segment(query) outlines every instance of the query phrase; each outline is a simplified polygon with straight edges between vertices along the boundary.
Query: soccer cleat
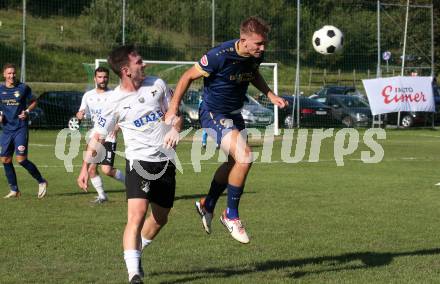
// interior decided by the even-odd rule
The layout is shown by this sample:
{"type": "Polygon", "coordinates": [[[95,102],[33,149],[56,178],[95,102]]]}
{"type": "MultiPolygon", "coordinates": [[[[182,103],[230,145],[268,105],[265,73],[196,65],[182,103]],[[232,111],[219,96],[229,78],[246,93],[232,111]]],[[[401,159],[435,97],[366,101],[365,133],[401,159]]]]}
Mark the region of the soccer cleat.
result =
{"type": "Polygon", "coordinates": [[[207,212],[204,206],[205,199],[203,198],[198,201],[195,202],[195,206],[198,214],[200,215],[202,222],[203,227],[207,234],[210,234],[211,232],[211,226],[213,215],[213,213],[207,212]]]}
{"type": "Polygon", "coordinates": [[[102,197],[98,196],[93,200],[90,202],[96,204],[101,204],[108,201],[108,198],[106,197],[102,197]]]}
{"type": "Polygon", "coordinates": [[[224,211],[220,218],[221,223],[226,227],[231,234],[232,237],[236,240],[244,244],[246,244],[250,241],[248,236],[243,225],[242,224],[239,218],[234,219],[230,219],[226,217],[226,211],[224,211]]]}
{"type": "Polygon", "coordinates": [[[129,281],[130,284],[143,284],[143,282],[141,276],[137,274],[135,274],[129,281]]]}
{"type": "Polygon", "coordinates": [[[15,198],[19,198],[21,196],[21,192],[19,191],[13,191],[11,190],[5,197],[4,195],[4,199],[15,198]]]}
{"type": "Polygon", "coordinates": [[[39,183],[39,188],[37,197],[39,198],[37,199],[41,199],[45,197],[47,192],[47,188],[48,184],[46,180],[45,182],[41,183],[39,183]]]}

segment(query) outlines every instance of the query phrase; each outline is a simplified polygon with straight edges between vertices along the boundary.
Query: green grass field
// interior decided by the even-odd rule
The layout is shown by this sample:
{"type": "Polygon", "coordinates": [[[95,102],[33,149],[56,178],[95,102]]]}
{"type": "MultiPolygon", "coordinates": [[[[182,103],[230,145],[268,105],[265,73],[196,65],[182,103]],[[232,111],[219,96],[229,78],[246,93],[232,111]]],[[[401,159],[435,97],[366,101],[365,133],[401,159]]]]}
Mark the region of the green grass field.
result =
{"type": "MultiPolygon", "coordinates": [[[[225,195],[219,201],[211,235],[205,235],[193,205],[194,201],[206,192],[213,172],[218,165],[217,157],[203,162],[201,173],[195,173],[190,159],[191,143],[186,141],[179,144],[178,153],[185,172],[177,175],[177,189],[175,203],[170,215],[169,222],[150,247],[144,251],[143,262],[148,283],[290,283],[294,282],[317,283],[437,283],[440,276],[440,228],[439,224],[440,188],[434,185],[440,181],[440,132],[432,130],[413,130],[409,131],[387,130],[387,140],[378,140],[385,152],[384,160],[376,165],[361,162],[361,152],[370,149],[362,144],[353,154],[346,157],[344,167],[337,167],[333,155],[334,139],[326,139],[322,144],[319,163],[307,163],[310,147],[309,138],[303,162],[290,164],[281,162],[281,141],[276,141],[273,150],[272,163],[261,163],[259,159],[253,165],[241,203],[240,213],[251,239],[250,245],[241,245],[232,239],[217,219],[226,202],[225,195]]],[[[47,198],[40,200],[36,198],[37,184],[21,167],[15,166],[23,196],[17,200],[0,199],[0,283],[127,283],[125,264],[122,257],[121,238],[126,219],[126,204],[123,186],[107,178],[103,179],[111,201],[101,205],[91,205],[94,193],[84,194],[75,186],[81,158],[74,159],[74,173],[68,173],[54,154],[56,131],[31,131],[30,144],[30,159],[38,165],[50,184],[47,198]]],[[[8,190],[3,170],[0,174],[0,187],[5,195],[8,190]]],[[[262,151],[262,142],[252,142],[255,151],[262,151]]],[[[124,162],[120,157],[115,164],[122,169],[124,162]]]]}

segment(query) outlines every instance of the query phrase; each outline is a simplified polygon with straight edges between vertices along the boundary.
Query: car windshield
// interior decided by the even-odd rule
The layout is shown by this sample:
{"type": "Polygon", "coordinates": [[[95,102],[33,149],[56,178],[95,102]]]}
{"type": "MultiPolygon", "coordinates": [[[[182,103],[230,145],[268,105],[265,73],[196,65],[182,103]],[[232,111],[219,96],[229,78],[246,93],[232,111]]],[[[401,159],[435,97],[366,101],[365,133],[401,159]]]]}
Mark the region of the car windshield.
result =
{"type": "Polygon", "coordinates": [[[370,106],[365,102],[358,97],[352,96],[338,96],[337,99],[341,104],[349,108],[368,107],[370,106]]]}
{"type": "Polygon", "coordinates": [[[245,104],[256,105],[260,105],[260,103],[254,99],[254,98],[249,95],[246,95],[246,96],[248,100],[249,101],[245,104]]]}
{"type": "Polygon", "coordinates": [[[345,88],[330,88],[328,92],[330,94],[345,94],[347,93],[347,89],[345,88]]]}
{"type": "Polygon", "coordinates": [[[183,100],[184,104],[193,105],[198,105],[201,99],[201,94],[197,91],[191,90],[190,89],[184,97],[183,100]]]}
{"type": "Polygon", "coordinates": [[[326,107],[323,104],[318,101],[313,100],[308,98],[301,97],[300,100],[300,105],[303,107],[326,107]]]}

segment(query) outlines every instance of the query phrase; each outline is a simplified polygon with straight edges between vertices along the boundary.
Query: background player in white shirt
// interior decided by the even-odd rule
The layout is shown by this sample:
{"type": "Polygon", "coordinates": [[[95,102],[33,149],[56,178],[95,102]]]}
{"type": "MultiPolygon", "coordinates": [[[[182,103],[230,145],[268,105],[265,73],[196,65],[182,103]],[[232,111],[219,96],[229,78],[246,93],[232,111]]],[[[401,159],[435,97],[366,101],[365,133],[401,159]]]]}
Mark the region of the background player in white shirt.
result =
{"type": "MultiPolygon", "coordinates": [[[[108,87],[109,79],[109,70],[104,67],[98,67],[94,73],[94,79],[96,86],[95,88],[85,93],[82,99],[81,105],[76,115],[79,120],[84,119],[87,115],[94,122],[101,113],[104,105],[111,91],[108,87]]],[[[125,180],[124,174],[120,170],[113,167],[115,156],[118,127],[116,126],[107,136],[105,140],[104,146],[106,150],[105,157],[100,164],[102,172],[106,175],[112,177],[124,184],[125,180]]],[[[92,202],[100,204],[108,200],[107,194],[105,193],[102,179],[99,174],[97,167],[98,164],[91,164],[88,170],[89,172],[90,180],[98,195],[94,201],[92,202]]]]}
{"type": "Polygon", "coordinates": [[[127,221],[123,238],[124,256],[130,283],[142,283],[143,271],[141,263],[141,250],[150,243],[167,222],[169,212],[173,205],[175,192],[175,167],[173,163],[173,151],[168,150],[175,147],[179,139],[179,132],[182,126],[182,118],[173,116],[174,123],[164,123],[163,118],[172,96],[172,92],[161,79],[144,75],[144,65],[138,51],[132,46],[122,46],[115,49],[110,53],[108,61],[112,69],[121,78],[121,84],[112,92],[102,113],[95,123],[94,133],[88,145],[88,155],[78,178],[78,185],[83,189],[87,188],[88,170],[88,160],[100,145],[97,141],[102,142],[104,137],[114,125],[118,124],[123,133],[127,163],[126,170],[126,189],[128,208],[127,221]],[[151,213],[146,219],[146,213],[151,203],[151,213]]]}

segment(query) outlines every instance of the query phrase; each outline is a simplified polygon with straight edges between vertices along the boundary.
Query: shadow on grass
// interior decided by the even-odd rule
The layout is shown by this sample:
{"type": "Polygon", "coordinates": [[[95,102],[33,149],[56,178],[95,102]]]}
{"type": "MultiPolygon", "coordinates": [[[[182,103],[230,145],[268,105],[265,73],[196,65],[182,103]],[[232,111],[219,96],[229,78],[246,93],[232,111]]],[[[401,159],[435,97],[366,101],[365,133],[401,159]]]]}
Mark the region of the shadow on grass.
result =
{"type": "MultiPolygon", "coordinates": [[[[80,190],[74,192],[58,193],[52,195],[63,196],[74,196],[88,194],[96,194],[96,193],[95,189],[91,188],[90,190],[89,188],[89,192],[83,192],[83,191],[79,189],[80,190]]],[[[187,195],[175,196],[175,201],[180,200],[198,199],[206,196],[206,192],[202,194],[195,194],[187,195]]],[[[126,193],[125,189],[109,189],[111,190],[106,190],[106,193],[126,193]]],[[[257,192],[250,191],[246,191],[245,194],[254,194],[257,192]]],[[[222,194],[222,196],[226,196],[226,194],[222,194]]]]}
{"type": "MultiPolygon", "coordinates": [[[[87,189],[90,191],[86,192],[85,192],[80,189],[77,190],[77,191],[61,193],[52,194],[50,195],[65,196],[74,196],[88,194],[96,194],[96,190],[94,188],[90,187],[87,189]]],[[[106,193],[125,193],[125,189],[108,189],[110,190],[105,189],[106,193]]]]}
{"type": "MultiPolygon", "coordinates": [[[[206,193],[199,194],[183,195],[179,196],[175,196],[175,201],[180,200],[201,199],[199,198],[205,197],[207,193],[205,192],[206,193]]],[[[254,194],[257,192],[251,191],[245,191],[245,194],[254,194]]],[[[224,193],[220,196],[226,196],[226,193],[224,193]]]]}
{"type": "Polygon", "coordinates": [[[286,272],[286,277],[296,279],[310,275],[331,272],[345,271],[387,266],[397,257],[414,256],[435,255],[440,254],[440,248],[428,249],[404,252],[388,253],[364,252],[350,253],[333,256],[328,256],[305,258],[285,260],[277,260],[262,262],[247,266],[246,268],[234,267],[219,267],[196,270],[178,271],[166,271],[158,273],[152,273],[151,276],[168,275],[176,275],[183,276],[183,278],[170,281],[165,281],[160,283],[185,283],[210,278],[229,278],[235,276],[241,276],[254,273],[258,273],[272,271],[278,271],[282,269],[302,270],[290,273],[286,272]],[[303,266],[314,265],[309,269],[302,269],[303,266]]]}

